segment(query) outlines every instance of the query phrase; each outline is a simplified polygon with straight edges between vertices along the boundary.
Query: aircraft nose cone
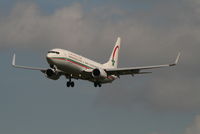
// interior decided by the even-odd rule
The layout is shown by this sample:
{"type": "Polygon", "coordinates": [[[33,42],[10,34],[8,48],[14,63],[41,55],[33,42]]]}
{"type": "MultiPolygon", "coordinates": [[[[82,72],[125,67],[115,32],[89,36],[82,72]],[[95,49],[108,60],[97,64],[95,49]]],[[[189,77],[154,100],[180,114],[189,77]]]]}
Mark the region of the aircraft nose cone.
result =
{"type": "Polygon", "coordinates": [[[46,59],[49,61],[51,61],[51,54],[48,53],[46,56],[46,59]]]}
{"type": "Polygon", "coordinates": [[[51,55],[49,54],[47,54],[46,57],[47,62],[50,64],[54,63],[53,62],[52,58],[51,60],[51,55]]]}
{"type": "Polygon", "coordinates": [[[48,53],[46,56],[47,60],[48,59],[50,58],[50,54],[48,53]]]}

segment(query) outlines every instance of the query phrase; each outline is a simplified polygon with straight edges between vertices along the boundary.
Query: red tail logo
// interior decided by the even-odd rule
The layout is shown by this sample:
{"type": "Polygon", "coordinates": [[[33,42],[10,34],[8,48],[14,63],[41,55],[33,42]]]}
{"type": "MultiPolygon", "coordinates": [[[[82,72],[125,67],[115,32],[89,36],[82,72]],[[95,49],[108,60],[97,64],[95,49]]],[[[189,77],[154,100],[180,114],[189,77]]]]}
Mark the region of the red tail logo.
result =
{"type": "Polygon", "coordinates": [[[119,50],[119,46],[116,46],[113,53],[112,58],[112,65],[113,67],[116,61],[114,60],[115,58],[116,51],[119,50]]]}

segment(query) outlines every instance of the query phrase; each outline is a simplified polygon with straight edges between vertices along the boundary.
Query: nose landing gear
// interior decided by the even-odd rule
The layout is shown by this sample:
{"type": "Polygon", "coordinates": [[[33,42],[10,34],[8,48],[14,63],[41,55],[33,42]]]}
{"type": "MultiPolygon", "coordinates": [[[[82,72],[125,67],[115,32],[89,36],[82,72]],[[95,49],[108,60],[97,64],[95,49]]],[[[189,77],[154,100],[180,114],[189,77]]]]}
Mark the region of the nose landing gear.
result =
{"type": "Polygon", "coordinates": [[[71,81],[71,77],[69,77],[69,80],[66,84],[67,87],[74,87],[75,85],[73,81],[71,81]]]}
{"type": "Polygon", "coordinates": [[[75,85],[73,81],[68,81],[66,85],[68,86],[66,87],[71,87],[69,86],[74,87],[74,85],[75,85]]]}

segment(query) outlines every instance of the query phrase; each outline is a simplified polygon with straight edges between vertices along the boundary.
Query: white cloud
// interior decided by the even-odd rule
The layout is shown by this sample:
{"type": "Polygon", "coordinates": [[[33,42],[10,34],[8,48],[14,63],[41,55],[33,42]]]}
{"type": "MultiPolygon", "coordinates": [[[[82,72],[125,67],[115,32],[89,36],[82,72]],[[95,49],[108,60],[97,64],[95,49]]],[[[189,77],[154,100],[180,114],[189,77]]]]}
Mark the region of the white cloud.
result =
{"type": "Polygon", "coordinates": [[[34,46],[42,46],[44,47],[50,45],[50,47],[53,43],[57,44],[61,44],[64,45],[64,43],[68,43],[68,42],[73,44],[74,38],[78,36],[77,34],[79,31],[80,26],[81,28],[82,23],[81,16],[82,18],[81,9],[81,8],[79,4],[75,4],[69,7],[64,8],[56,11],[54,14],[47,16],[43,15],[39,10],[35,4],[25,3],[18,3],[15,8],[11,11],[11,14],[0,23],[1,33],[0,31],[1,39],[0,37],[1,45],[2,46],[7,47],[4,45],[16,46],[16,45],[29,47],[34,46]]]}

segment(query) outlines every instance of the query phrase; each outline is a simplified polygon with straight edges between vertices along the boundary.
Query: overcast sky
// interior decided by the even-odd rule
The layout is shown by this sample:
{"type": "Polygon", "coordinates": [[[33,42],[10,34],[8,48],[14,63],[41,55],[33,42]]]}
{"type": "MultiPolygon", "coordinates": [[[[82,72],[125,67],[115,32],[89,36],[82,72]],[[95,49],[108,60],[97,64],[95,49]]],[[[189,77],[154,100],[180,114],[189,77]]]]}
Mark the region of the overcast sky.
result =
{"type": "Polygon", "coordinates": [[[76,0],[0,0],[0,66],[1,70],[0,105],[0,133],[9,134],[33,134],[37,133],[42,134],[68,133],[73,134],[81,133],[86,134],[122,134],[196,134],[200,134],[200,91],[199,87],[200,79],[200,63],[199,59],[200,55],[200,0],[116,0],[115,2],[110,0],[84,0],[82,1],[76,0]],[[12,54],[15,52],[17,56],[17,64],[42,67],[48,67],[45,57],[48,50],[54,48],[60,48],[67,49],[102,63],[106,61],[109,57],[113,46],[119,35],[122,39],[119,62],[120,67],[138,66],[170,63],[174,61],[179,50],[181,54],[180,62],[176,67],[154,70],[152,74],[134,76],[124,76],[110,84],[105,85],[101,88],[94,88],[92,83],[85,81],[75,81],[75,88],[65,88],[66,80],[63,76],[59,81],[53,81],[46,78],[41,72],[16,69],[11,67],[12,54]]]}

